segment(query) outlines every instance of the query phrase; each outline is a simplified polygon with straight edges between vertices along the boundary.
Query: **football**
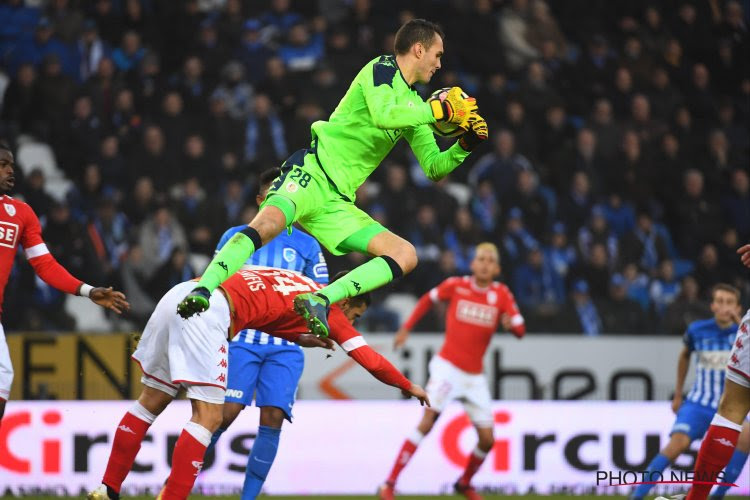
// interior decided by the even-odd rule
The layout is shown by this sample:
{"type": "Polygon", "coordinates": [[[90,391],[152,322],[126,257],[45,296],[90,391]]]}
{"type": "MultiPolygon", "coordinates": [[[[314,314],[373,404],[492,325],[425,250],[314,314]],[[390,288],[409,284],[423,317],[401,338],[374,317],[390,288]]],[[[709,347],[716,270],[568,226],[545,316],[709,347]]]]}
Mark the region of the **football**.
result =
{"type": "MultiPolygon", "coordinates": [[[[466,131],[454,123],[442,122],[436,122],[429,125],[437,136],[448,137],[455,137],[462,134],[466,131]]],[[[450,88],[450,87],[435,90],[428,99],[428,102],[438,99],[442,102],[444,101],[450,88]]],[[[468,98],[469,96],[463,93],[461,97],[468,98]]]]}

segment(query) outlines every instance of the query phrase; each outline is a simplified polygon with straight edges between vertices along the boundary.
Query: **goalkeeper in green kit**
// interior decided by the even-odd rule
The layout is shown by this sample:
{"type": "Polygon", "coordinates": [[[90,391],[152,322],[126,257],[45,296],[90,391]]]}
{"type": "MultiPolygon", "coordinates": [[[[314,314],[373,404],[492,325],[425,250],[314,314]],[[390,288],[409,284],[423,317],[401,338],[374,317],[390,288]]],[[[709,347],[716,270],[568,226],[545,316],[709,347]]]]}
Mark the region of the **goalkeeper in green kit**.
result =
{"type": "MultiPolygon", "coordinates": [[[[416,251],[412,244],[386,229],[354,204],[355,191],[382,161],[402,136],[407,140],[427,177],[435,181],[444,177],[457,167],[488,135],[487,123],[478,114],[475,100],[466,96],[458,87],[451,88],[443,99],[435,98],[424,102],[413,87],[415,83],[428,83],[440,66],[443,52],[443,31],[435,24],[419,18],[402,25],[395,37],[395,55],[380,56],[362,68],[328,121],[316,121],[311,127],[312,141],[309,148],[295,152],[282,165],[280,176],[274,181],[258,214],[245,229],[235,235],[214,258],[193,290],[178,306],[177,313],[186,318],[208,309],[210,293],[240,268],[254,251],[297,222],[336,256],[356,251],[375,257],[317,292],[297,295],[294,302],[295,311],[304,317],[311,332],[320,336],[328,336],[327,316],[330,304],[377,288],[412,271],[417,263],[416,251]],[[441,153],[429,125],[436,122],[451,123],[465,130],[457,142],[441,153]]],[[[280,288],[293,286],[289,283],[278,283],[280,288]]]]}

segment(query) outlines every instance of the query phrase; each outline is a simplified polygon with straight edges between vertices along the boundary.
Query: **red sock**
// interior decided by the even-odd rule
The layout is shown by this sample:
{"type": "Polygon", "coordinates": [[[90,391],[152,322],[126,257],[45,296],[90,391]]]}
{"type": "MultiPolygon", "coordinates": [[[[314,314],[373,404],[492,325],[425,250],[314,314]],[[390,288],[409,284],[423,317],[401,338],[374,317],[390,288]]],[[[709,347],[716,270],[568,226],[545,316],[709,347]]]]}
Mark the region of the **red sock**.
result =
{"type": "MultiPolygon", "coordinates": [[[[703,440],[696,462],[693,480],[711,482],[716,481],[718,475],[730,461],[737,443],[740,432],[737,430],[712,424],[703,440]]],[[[712,484],[693,484],[685,500],[706,500],[713,486],[712,484]]]]}
{"type": "Polygon", "coordinates": [[[467,465],[463,474],[459,480],[459,483],[463,485],[469,485],[472,477],[473,477],[484,461],[487,455],[488,454],[481,451],[482,450],[475,449],[470,456],[467,465]]]}
{"type": "Polygon", "coordinates": [[[194,422],[189,422],[178,439],[173,452],[172,469],[162,494],[162,500],[186,500],[191,491],[195,481],[203,465],[204,454],[210,441],[211,432],[194,422]]]}
{"type": "Polygon", "coordinates": [[[130,470],[134,462],[141,445],[143,439],[151,424],[137,417],[132,412],[127,412],[123,417],[118,426],[115,434],[109,459],[105,471],[102,482],[119,493],[123,482],[130,470]]]}
{"type": "Polygon", "coordinates": [[[386,481],[394,486],[399,475],[411,458],[416,450],[418,445],[408,439],[406,439],[400,450],[391,472],[387,480],[386,481]]]}

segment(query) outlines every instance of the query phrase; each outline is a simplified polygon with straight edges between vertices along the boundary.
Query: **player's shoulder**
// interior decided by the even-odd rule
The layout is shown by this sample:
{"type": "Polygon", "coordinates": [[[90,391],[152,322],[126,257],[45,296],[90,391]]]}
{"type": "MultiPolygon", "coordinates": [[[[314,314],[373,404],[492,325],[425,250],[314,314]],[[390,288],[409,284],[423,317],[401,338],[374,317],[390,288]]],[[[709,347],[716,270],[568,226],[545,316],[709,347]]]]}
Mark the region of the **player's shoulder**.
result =
{"type": "Polygon", "coordinates": [[[382,55],[372,60],[366,67],[372,67],[372,73],[373,83],[376,87],[384,84],[393,87],[393,80],[399,70],[398,66],[396,63],[395,56],[391,55],[382,55]]]}
{"type": "Polygon", "coordinates": [[[0,199],[2,206],[0,209],[0,214],[4,216],[13,218],[17,217],[22,218],[34,213],[34,212],[30,205],[24,201],[4,194],[0,199]]]}
{"type": "Polygon", "coordinates": [[[687,332],[693,334],[707,333],[718,330],[718,326],[715,320],[713,318],[709,319],[697,320],[690,323],[687,328],[687,332]]]}

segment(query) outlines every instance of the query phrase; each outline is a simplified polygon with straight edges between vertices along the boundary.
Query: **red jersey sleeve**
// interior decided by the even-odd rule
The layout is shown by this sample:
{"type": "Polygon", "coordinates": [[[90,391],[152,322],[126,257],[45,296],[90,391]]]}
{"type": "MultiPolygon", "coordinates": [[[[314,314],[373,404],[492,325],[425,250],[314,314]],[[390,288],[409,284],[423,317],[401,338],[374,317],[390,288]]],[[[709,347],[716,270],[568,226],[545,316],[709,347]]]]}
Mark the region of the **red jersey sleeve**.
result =
{"type": "Polygon", "coordinates": [[[334,306],[331,310],[329,317],[330,331],[330,338],[339,344],[348,355],[380,381],[403,390],[410,390],[412,383],[386,359],[370,347],[364,338],[353,326],[338,307],[334,306]]]}
{"type": "Polygon", "coordinates": [[[458,282],[459,278],[452,277],[445,280],[439,285],[423,295],[418,301],[414,309],[408,319],[404,323],[403,328],[407,330],[411,330],[431,308],[433,304],[439,301],[448,301],[452,297],[455,287],[458,282]]]}
{"type": "Polygon", "coordinates": [[[509,315],[511,319],[511,326],[510,331],[518,338],[524,337],[525,331],[525,321],[519,310],[513,294],[507,287],[503,287],[504,297],[502,304],[502,313],[509,315]]]}
{"type": "Polygon", "coordinates": [[[71,294],[77,294],[82,281],[75,278],[62,266],[52,256],[42,238],[41,226],[36,214],[27,204],[24,216],[24,228],[20,240],[25,252],[25,256],[39,277],[49,285],[61,291],[71,294]]]}

